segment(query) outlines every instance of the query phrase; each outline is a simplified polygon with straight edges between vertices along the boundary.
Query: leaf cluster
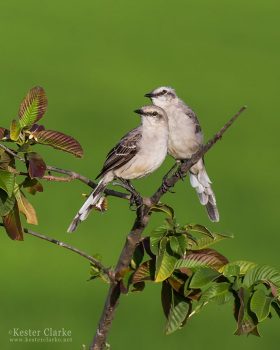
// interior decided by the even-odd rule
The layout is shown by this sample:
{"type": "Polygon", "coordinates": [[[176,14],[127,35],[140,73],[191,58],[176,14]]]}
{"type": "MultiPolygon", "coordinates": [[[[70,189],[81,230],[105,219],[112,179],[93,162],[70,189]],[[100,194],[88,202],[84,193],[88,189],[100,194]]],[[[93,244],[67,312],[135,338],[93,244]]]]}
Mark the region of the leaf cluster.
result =
{"type": "Polygon", "coordinates": [[[83,151],[79,142],[72,137],[58,131],[48,130],[42,125],[38,123],[45,114],[47,107],[47,97],[43,87],[33,87],[27,94],[20,105],[17,119],[12,120],[9,128],[0,127],[0,142],[13,145],[11,153],[2,148],[0,150],[0,213],[7,233],[11,239],[18,240],[23,240],[23,231],[20,218],[20,212],[24,215],[28,223],[35,224],[38,222],[35,210],[26,197],[24,192],[28,192],[33,195],[43,191],[43,187],[39,180],[44,177],[47,167],[45,161],[39,153],[35,152],[33,148],[37,144],[48,146],[70,153],[77,157],[82,157],[83,151]],[[23,158],[26,166],[26,172],[21,172],[17,170],[16,160],[18,155],[23,158]],[[20,175],[25,177],[23,181],[17,180],[20,175]]]}
{"type": "Polygon", "coordinates": [[[173,210],[167,205],[160,204],[151,210],[164,212],[168,216],[163,225],[157,228],[141,240],[135,251],[129,269],[124,272],[121,287],[123,293],[143,291],[147,282],[161,283],[161,299],[163,311],[167,320],[165,332],[170,334],[184,326],[190,317],[198,313],[210,302],[220,305],[231,302],[233,306],[233,314],[237,324],[236,335],[248,334],[259,335],[258,324],[271,317],[273,309],[280,316],[280,273],[272,267],[259,265],[248,261],[241,261],[229,262],[227,258],[211,246],[221,241],[233,237],[224,234],[212,232],[204,226],[196,224],[190,224],[183,226],[176,223],[173,210]]]}

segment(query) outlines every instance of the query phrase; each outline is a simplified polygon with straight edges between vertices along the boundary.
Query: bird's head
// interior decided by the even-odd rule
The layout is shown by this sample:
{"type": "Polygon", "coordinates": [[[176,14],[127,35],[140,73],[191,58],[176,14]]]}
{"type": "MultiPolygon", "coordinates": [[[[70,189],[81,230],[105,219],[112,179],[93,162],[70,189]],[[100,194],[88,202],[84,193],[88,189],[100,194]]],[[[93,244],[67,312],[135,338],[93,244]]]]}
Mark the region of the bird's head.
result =
{"type": "Polygon", "coordinates": [[[175,90],[173,88],[169,87],[162,86],[162,87],[157,88],[150,92],[145,94],[145,98],[146,97],[150,98],[154,105],[164,108],[169,104],[175,101],[177,98],[175,90]]]}
{"type": "Polygon", "coordinates": [[[154,124],[163,123],[167,123],[167,116],[164,110],[161,108],[157,106],[153,105],[146,105],[148,106],[144,106],[134,111],[134,112],[138,114],[143,118],[149,121],[149,123],[154,124]]]}

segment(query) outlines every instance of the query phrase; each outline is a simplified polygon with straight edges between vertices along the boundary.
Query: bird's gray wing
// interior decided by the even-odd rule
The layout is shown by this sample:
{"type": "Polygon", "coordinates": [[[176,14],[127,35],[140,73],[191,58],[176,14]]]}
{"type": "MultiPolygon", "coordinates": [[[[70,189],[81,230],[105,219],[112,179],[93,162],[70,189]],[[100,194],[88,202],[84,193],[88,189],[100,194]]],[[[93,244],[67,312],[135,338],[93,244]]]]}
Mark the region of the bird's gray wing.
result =
{"type": "Polygon", "coordinates": [[[182,101],[180,101],[181,108],[183,108],[184,112],[188,118],[189,117],[192,120],[195,126],[195,133],[201,133],[202,130],[198,119],[195,112],[187,105],[182,101]]]}
{"type": "Polygon", "coordinates": [[[192,120],[195,125],[195,133],[200,133],[201,131],[201,127],[198,119],[195,113],[192,109],[188,108],[185,113],[186,113],[187,116],[192,120]]]}
{"type": "Polygon", "coordinates": [[[105,175],[108,171],[119,168],[123,165],[127,163],[128,161],[134,157],[138,150],[138,145],[140,140],[142,136],[142,130],[141,126],[132,130],[125,135],[120,141],[108,154],[102,169],[98,176],[95,178],[105,175]]]}

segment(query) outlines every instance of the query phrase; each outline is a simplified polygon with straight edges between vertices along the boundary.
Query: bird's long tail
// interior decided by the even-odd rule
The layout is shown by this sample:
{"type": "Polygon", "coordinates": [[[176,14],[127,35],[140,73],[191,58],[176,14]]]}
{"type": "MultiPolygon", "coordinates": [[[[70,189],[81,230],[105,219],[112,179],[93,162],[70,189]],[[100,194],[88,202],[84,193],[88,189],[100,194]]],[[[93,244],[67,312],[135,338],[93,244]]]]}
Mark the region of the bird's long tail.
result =
{"type": "Polygon", "coordinates": [[[190,169],[189,175],[190,173],[190,180],[192,187],[196,190],[201,204],[205,206],[207,210],[208,215],[211,221],[215,222],[219,222],[219,214],[214,193],[211,187],[211,181],[208,176],[202,158],[190,169]]]}
{"type": "Polygon", "coordinates": [[[76,215],[68,228],[67,232],[74,232],[79,224],[87,218],[90,212],[98,202],[102,196],[102,194],[108,183],[105,178],[102,178],[99,182],[95,189],[93,190],[76,215]]]}

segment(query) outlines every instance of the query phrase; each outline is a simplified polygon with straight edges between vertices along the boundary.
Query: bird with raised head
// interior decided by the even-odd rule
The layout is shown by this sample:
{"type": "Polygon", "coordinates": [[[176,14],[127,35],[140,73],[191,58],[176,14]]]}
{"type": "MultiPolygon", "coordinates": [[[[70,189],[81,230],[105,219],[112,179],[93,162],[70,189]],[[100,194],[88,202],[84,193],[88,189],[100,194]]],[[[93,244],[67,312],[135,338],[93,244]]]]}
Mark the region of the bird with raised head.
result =
{"type": "MultiPolygon", "coordinates": [[[[173,88],[164,86],[157,88],[144,96],[150,98],[153,104],[164,109],[168,117],[169,131],[168,153],[177,160],[182,161],[191,158],[193,154],[197,152],[203,143],[203,134],[197,117],[194,111],[179,98],[173,88]]],[[[211,182],[205,168],[204,160],[201,158],[189,171],[191,185],[195,188],[201,203],[206,207],[210,220],[214,222],[219,221],[219,214],[214,193],[211,186],[211,182]]]]}

